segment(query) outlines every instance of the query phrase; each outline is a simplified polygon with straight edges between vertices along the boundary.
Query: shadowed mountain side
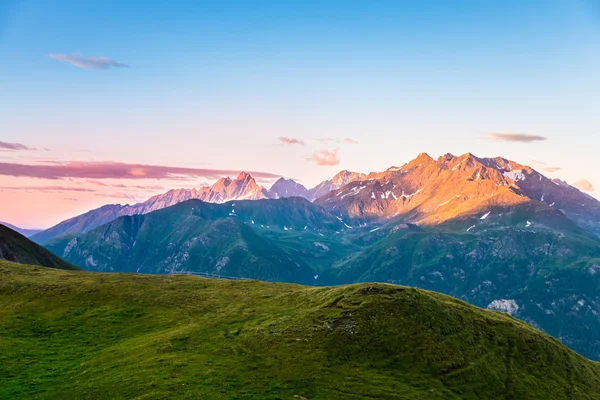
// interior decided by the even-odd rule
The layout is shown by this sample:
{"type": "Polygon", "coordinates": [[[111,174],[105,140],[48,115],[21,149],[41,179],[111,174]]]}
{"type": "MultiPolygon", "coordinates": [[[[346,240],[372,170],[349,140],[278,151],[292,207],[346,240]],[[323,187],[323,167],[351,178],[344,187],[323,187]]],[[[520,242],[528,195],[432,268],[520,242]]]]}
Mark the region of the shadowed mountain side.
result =
{"type": "Polygon", "coordinates": [[[26,264],[38,265],[50,268],[65,269],[78,269],[74,266],[58,257],[46,249],[33,242],[19,233],[3,225],[0,225],[0,259],[26,264]]]}
{"type": "Polygon", "coordinates": [[[300,258],[294,257],[258,231],[277,230],[284,232],[301,231],[311,231],[313,235],[341,228],[343,224],[318,206],[300,198],[273,200],[239,201],[222,204],[207,203],[197,200],[192,200],[145,215],[123,217],[77,237],[64,237],[48,242],[47,248],[88,269],[99,271],[118,271],[152,273],[171,273],[178,272],[207,273],[234,277],[307,283],[313,280],[313,270],[300,258]]]}

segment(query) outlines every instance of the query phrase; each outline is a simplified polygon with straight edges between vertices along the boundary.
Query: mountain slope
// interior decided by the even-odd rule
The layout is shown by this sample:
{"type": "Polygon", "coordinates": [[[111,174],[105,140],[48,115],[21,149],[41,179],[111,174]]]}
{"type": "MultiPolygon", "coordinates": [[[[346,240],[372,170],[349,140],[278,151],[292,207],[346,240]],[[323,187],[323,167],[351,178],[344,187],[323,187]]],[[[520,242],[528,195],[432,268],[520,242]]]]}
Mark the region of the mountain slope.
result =
{"type": "Polygon", "coordinates": [[[600,359],[600,270],[600,241],[583,231],[581,235],[548,227],[537,221],[527,227],[528,210],[510,211],[495,209],[483,220],[453,221],[435,228],[413,228],[403,223],[394,222],[378,226],[362,236],[364,246],[319,275],[319,284],[340,284],[377,281],[415,286],[455,296],[478,306],[502,309],[558,338],[565,344],[592,359],[600,359]]]}
{"type": "Polygon", "coordinates": [[[290,179],[281,178],[273,184],[269,190],[269,197],[274,198],[297,197],[301,197],[305,198],[310,199],[311,195],[308,189],[302,185],[290,179]]]}
{"type": "Polygon", "coordinates": [[[326,195],[333,190],[336,190],[349,183],[367,178],[365,174],[344,170],[335,175],[331,180],[327,180],[322,182],[313,188],[309,190],[309,199],[314,200],[326,195]]]}
{"type": "Polygon", "coordinates": [[[0,224],[0,259],[26,264],[38,265],[50,268],[65,269],[77,269],[76,267],[66,262],[44,248],[38,245],[19,233],[0,224]]]}
{"type": "Polygon", "coordinates": [[[37,229],[24,229],[8,223],[0,221],[0,225],[3,225],[21,234],[26,237],[30,237],[42,231],[43,230],[37,229]]]}
{"type": "Polygon", "coordinates": [[[262,232],[276,230],[282,233],[310,230],[312,235],[344,228],[342,223],[319,207],[301,198],[273,200],[241,201],[218,204],[192,200],[149,214],[123,217],[80,236],[59,238],[47,243],[47,248],[77,265],[96,271],[121,271],[151,273],[187,272],[303,283],[308,283],[313,280],[313,270],[303,261],[279,246],[262,232]]]}
{"type": "Polygon", "coordinates": [[[318,203],[329,209],[346,215],[351,218],[376,219],[384,217],[401,217],[407,221],[420,224],[435,225],[464,216],[476,214],[496,206],[513,206],[534,202],[540,206],[559,210],[572,220],[597,234],[600,223],[600,202],[570,186],[552,181],[533,169],[502,158],[480,158],[468,153],[458,157],[448,154],[435,160],[424,153],[400,168],[391,168],[383,172],[370,174],[367,178],[352,182],[318,199],[318,203]]]}
{"type": "Polygon", "coordinates": [[[209,280],[185,276],[141,276],[45,270],[0,262],[0,306],[4,311],[0,321],[1,397],[14,399],[103,398],[320,399],[556,399],[600,399],[600,366],[573,353],[557,341],[504,314],[482,310],[443,295],[409,288],[382,284],[367,284],[330,288],[315,288],[250,281],[209,280]]]}

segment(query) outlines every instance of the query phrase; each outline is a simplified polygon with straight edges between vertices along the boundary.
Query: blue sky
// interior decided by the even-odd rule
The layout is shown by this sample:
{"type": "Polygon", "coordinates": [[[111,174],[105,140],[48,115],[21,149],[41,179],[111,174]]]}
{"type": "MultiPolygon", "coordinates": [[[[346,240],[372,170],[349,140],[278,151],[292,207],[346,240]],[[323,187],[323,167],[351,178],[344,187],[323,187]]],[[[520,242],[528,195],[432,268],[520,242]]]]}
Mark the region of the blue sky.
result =
{"type": "MultiPolygon", "coordinates": [[[[600,139],[600,2],[591,0],[551,1],[166,1],[0,1],[0,142],[19,143],[38,150],[0,152],[0,162],[29,164],[46,162],[95,161],[267,172],[294,177],[309,187],[343,169],[367,172],[405,163],[422,151],[434,156],[471,152],[481,156],[503,156],[537,168],[560,167],[547,175],[575,182],[586,180],[600,191],[600,177],[596,165],[600,139]],[[79,57],[102,57],[130,66],[126,68],[84,69],[48,55],[74,56],[79,57]],[[526,142],[488,140],[491,133],[518,133],[541,136],[548,140],[526,142]],[[318,151],[335,152],[336,165],[320,165],[310,158],[318,151]],[[280,145],[279,136],[300,139],[305,145],[280,145]]],[[[0,218],[24,225],[46,225],[74,213],[121,199],[80,194],[38,193],[34,191],[2,197],[0,218]],[[18,215],[17,206],[42,196],[53,197],[52,207],[37,214],[18,215]]],[[[48,185],[43,178],[0,176],[0,187],[48,185]]],[[[164,187],[192,186],[211,181],[211,177],[196,177],[187,181],[161,181],[164,187]]],[[[150,190],[136,193],[138,200],[154,193],[150,190]]]]}

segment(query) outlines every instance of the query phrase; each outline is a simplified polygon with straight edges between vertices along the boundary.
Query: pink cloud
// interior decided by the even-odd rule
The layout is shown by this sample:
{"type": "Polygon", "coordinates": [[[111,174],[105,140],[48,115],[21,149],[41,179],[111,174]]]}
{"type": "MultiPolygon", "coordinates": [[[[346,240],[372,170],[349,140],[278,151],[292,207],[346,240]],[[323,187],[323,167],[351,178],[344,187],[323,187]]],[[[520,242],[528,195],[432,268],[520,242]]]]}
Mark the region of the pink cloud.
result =
{"type": "Polygon", "coordinates": [[[119,184],[115,184],[110,186],[117,188],[135,189],[144,190],[164,190],[165,188],[161,186],[145,185],[131,185],[119,184]]]}
{"type": "Polygon", "coordinates": [[[340,140],[332,137],[326,137],[317,139],[319,142],[326,144],[336,141],[336,142],[340,142],[338,141],[340,140]]]}
{"type": "MultiPolygon", "coordinates": [[[[69,162],[61,164],[34,164],[0,163],[0,175],[19,177],[50,179],[75,178],[83,178],[95,180],[100,179],[165,179],[178,180],[191,177],[204,177],[208,179],[217,179],[223,176],[236,175],[242,171],[234,170],[204,169],[150,165],[109,162],[69,162]]],[[[252,176],[262,179],[278,179],[279,175],[263,172],[249,171],[252,176]]]]}
{"type": "Polygon", "coordinates": [[[124,199],[132,201],[138,201],[143,200],[133,195],[127,193],[121,192],[117,192],[119,193],[99,193],[95,194],[95,196],[105,198],[120,199],[124,199]]]}
{"type": "Polygon", "coordinates": [[[302,140],[294,138],[284,137],[279,137],[279,142],[280,140],[281,144],[288,145],[303,145],[305,144],[302,140]]]}
{"type": "Polygon", "coordinates": [[[573,186],[583,191],[592,192],[596,189],[594,187],[593,185],[590,181],[583,179],[574,183],[573,186]]]}
{"type": "Polygon", "coordinates": [[[95,192],[95,190],[86,188],[75,187],[55,186],[14,186],[10,187],[0,187],[0,189],[8,190],[27,191],[34,191],[55,192],[95,192]]]}
{"type": "Polygon", "coordinates": [[[327,137],[316,139],[320,142],[324,144],[329,144],[333,143],[342,144],[359,144],[359,142],[358,141],[351,138],[328,137],[327,137]]]}
{"type": "Polygon", "coordinates": [[[538,135],[534,135],[526,133],[505,133],[496,132],[485,135],[489,140],[494,141],[514,142],[529,143],[537,141],[545,141],[549,138],[542,136],[538,135]]]}
{"type": "Polygon", "coordinates": [[[94,180],[87,180],[87,183],[98,186],[102,186],[104,187],[108,186],[108,185],[102,182],[94,180]]]}
{"type": "Polygon", "coordinates": [[[0,150],[16,151],[29,150],[36,150],[32,148],[19,143],[12,143],[4,142],[0,141],[0,150]]]}
{"type": "Polygon", "coordinates": [[[316,152],[308,159],[317,163],[317,165],[324,166],[332,166],[337,165],[341,162],[337,155],[338,150],[331,151],[323,149],[316,152]]]}

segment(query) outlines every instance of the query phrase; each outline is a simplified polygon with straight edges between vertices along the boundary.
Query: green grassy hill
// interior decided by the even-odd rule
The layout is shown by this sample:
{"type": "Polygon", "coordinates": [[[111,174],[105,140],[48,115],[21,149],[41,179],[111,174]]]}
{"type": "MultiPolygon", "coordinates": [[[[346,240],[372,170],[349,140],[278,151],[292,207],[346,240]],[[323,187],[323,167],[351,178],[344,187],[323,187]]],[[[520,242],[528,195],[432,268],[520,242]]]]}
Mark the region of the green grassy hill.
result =
{"type": "Polygon", "coordinates": [[[446,296],[427,291],[383,284],[364,284],[336,287],[312,287],[252,281],[208,280],[189,276],[104,274],[46,269],[0,261],[0,398],[13,399],[201,399],[475,399],[600,399],[600,366],[567,349],[556,340],[505,314],[480,309],[446,296]]]}
{"type": "Polygon", "coordinates": [[[46,249],[33,242],[21,234],[5,226],[0,224],[0,259],[26,264],[37,265],[52,268],[73,270],[78,268],[61,259],[46,249]]]}

